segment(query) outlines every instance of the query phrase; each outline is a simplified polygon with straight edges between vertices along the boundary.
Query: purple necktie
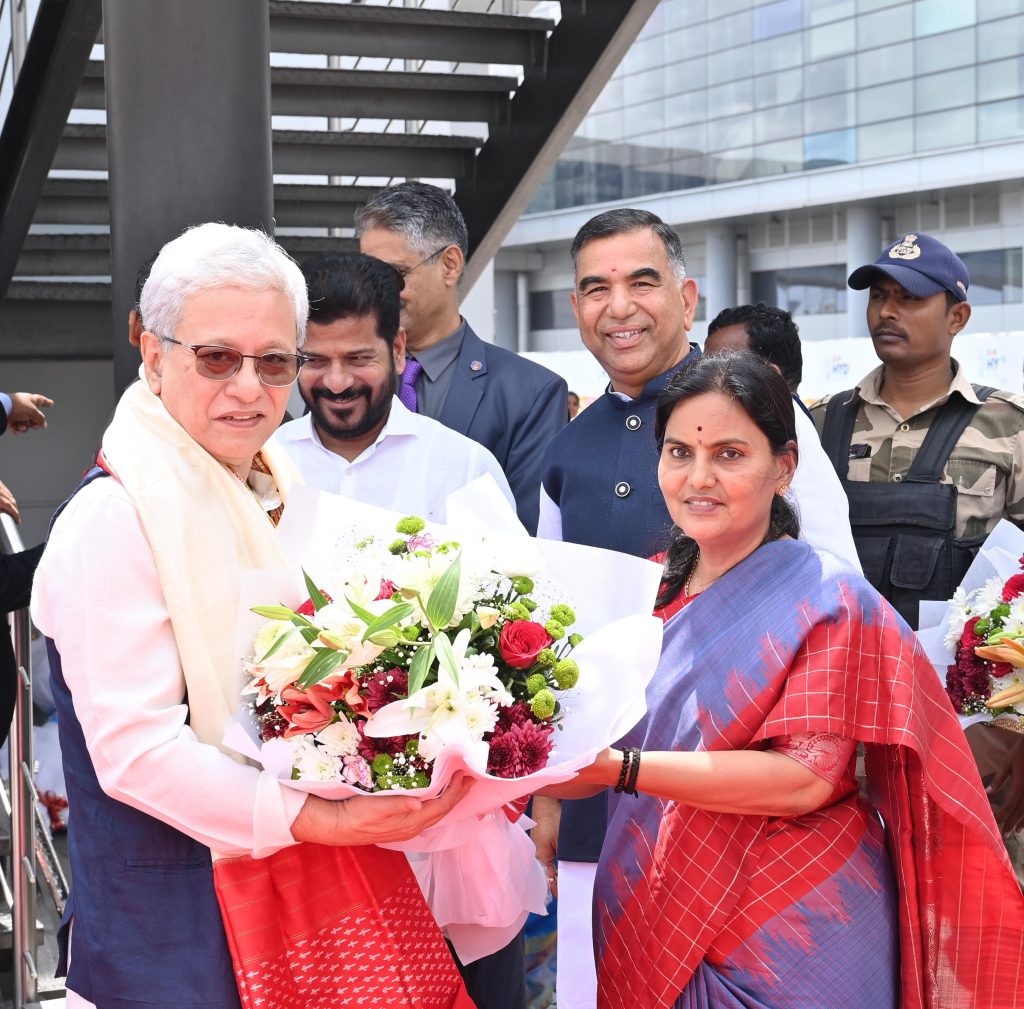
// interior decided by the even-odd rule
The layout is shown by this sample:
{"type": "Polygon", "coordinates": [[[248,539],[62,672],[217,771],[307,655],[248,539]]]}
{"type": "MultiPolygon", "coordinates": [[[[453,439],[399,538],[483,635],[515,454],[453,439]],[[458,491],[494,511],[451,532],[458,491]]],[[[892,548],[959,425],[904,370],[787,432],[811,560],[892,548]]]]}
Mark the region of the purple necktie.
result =
{"type": "Polygon", "coordinates": [[[417,412],[418,401],[415,383],[422,370],[422,366],[415,358],[407,357],[405,368],[401,375],[400,385],[398,391],[398,397],[401,403],[413,412],[417,412]]]}

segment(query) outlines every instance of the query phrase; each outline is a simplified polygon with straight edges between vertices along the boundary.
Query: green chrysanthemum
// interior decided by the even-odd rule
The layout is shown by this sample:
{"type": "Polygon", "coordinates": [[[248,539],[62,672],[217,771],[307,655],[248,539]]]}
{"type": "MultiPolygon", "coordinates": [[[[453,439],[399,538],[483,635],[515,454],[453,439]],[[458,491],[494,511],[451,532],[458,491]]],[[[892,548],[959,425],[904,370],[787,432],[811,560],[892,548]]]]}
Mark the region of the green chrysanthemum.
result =
{"type": "Polygon", "coordinates": [[[423,519],[416,516],[406,516],[399,521],[396,526],[396,531],[401,534],[410,536],[415,535],[421,532],[425,529],[426,523],[423,519]]]}
{"type": "Polygon", "coordinates": [[[550,637],[555,641],[561,640],[565,635],[565,628],[563,624],[556,619],[552,618],[545,623],[544,627],[550,637]]]}
{"type": "Polygon", "coordinates": [[[551,607],[550,615],[552,619],[557,621],[565,627],[570,626],[575,623],[577,618],[575,612],[568,606],[564,604],[557,604],[551,607]]]}
{"type": "Polygon", "coordinates": [[[526,689],[532,697],[547,687],[547,680],[544,674],[538,672],[529,676],[526,681],[526,689]]]}
{"type": "Polygon", "coordinates": [[[392,542],[388,548],[390,553],[394,555],[399,555],[407,552],[408,549],[406,541],[399,539],[392,542]]]}
{"type": "Polygon", "coordinates": [[[579,678],[579,667],[576,661],[569,659],[563,659],[558,662],[554,671],[554,675],[557,687],[561,690],[567,690],[575,686],[579,678]]]}
{"type": "Polygon", "coordinates": [[[574,648],[580,644],[584,640],[583,635],[577,633],[573,633],[568,636],[568,642],[570,646],[574,648]]]}
{"type": "Polygon", "coordinates": [[[515,592],[521,595],[527,594],[533,591],[534,587],[534,582],[528,576],[514,576],[511,580],[511,585],[515,592]]]}
{"type": "Polygon", "coordinates": [[[556,664],[558,660],[556,653],[551,648],[544,648],[537,656],[536,663],[543,668],[553,668],[556,664]]]}
{"type": "Polygon", "coordinates": [[[545,719],[553,715],[556,707],[556,700],[554,695],[550,690],[545,688],[534,695],[530,702],[531,711],[538,719],[545,719]]]}

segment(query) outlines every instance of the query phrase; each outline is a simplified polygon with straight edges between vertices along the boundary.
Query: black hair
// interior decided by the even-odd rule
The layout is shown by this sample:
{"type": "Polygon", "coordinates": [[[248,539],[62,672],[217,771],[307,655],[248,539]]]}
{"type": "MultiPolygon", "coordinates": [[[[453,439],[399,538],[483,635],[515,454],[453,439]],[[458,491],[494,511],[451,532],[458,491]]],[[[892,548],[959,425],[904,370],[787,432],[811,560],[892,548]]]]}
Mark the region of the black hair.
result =
{"type": "Polygon", "coordinates": [[[134,302],[133,306],[141,318],[141,310],[140,305],[142,292],[158,254],[154,254],[142,263],[137,271],[134,288],[134,302]]]}
{"type": "Polygon", "coordinates": [[[400,325],[400,292],[404,285],[402,277],[392,266],[377,259],[357,252],[319,254],[304,260],[301,268],[307,284],[310,310],[309,321],[323,326],[339,319],[375,316],[377,335],[392,348],[400,325]]]}
{"type": "Polygon", "coordinates": [[[573,269],[575,274],[579,254],[584,246],[592,241],[647,229],[652,230],[662,242],[677,279],[682,280],[685,276],[685,259],[680,239],[677,233],[656,215],[644,210],[629,208],[621,208],[602,213],[592,218],[583,225],[576,234],[571,245],[570,253],[573,269]]]}
{"type": "MultiPolygon", "coordinates": [[[[737,404],[765,435],[772,451],[777,456],[798,452],[794,408],[790,393],[782,377],[756,356],[748,353],[731,352],[720,355],[702,357],[676,374],[661,395],[656,408],[655,429],[659,452],[663,450],[666,430],[670,417],[678,405],[694,397],[712,393],[721,393],[737,404]]],[[[663,606],[672,601],[683,589],[695,566],[699,552],[697,543],[676,526],[666,555],[663,581],[656,605],[663,606]]],[[[799,521],[795,511],[783,495],[773,495],[766,542],[788,536],[799,537],[799,521]]]]}
{"type": "Polygon", "coordinates": [[[722,310],[709,324],[707,333],[709,337],[719,329],[737,325],[743,327],[748,334],[751,351],[769,363],[778,367],[792,392],[796,390],[802,379],[802,353],[798,327],[793,321],[791,314],[785,310],[759,302],[753,305],[743,305],[722,310]]]}

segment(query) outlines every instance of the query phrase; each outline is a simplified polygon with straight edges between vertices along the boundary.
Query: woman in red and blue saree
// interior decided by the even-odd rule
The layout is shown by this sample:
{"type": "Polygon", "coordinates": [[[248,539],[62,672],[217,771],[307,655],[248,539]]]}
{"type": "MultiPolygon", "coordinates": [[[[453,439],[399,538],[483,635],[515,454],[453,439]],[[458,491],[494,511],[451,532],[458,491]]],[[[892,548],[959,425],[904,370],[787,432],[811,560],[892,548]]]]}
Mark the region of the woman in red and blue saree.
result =
{"type": "Polygon", "coordinates": [[[792,406],[784,382],[750,354],[703,359],[672,381],[659,404],[657,434],[662,446],[659,479],[676,527],[659,606],[666,625],[662,661],[648,692],[648,715],[617,750],[609,750],[581,775],[577,787],[618,785],[597,879],[594,910],[600,1009],[815,1009],[826,1006],[865,1009],[991,1009],[1016,1005],[1024,978],[1024,910],[970,753],[941,685],[908,627],[862,578],[798,540],[798,520],[784,497],[797,458],[792,406]],[[853,769],[856,744],[866,745],[867,799],[861,796],[853,769]]]}

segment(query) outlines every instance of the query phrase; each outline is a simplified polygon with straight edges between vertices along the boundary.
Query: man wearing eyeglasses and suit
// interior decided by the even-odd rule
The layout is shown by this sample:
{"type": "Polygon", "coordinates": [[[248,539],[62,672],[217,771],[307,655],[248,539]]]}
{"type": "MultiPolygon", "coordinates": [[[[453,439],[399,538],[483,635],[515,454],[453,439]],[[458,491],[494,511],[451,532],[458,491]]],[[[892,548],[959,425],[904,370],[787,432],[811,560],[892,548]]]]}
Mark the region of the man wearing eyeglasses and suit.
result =
{"type": "Polygon", "coordinates": [[[467,228],[454,200],[440,188],[419,182],[407,182],[379,191],[355,216],[361,251],[392,265],[403,277],[401,325],[406,332],[408,361],[399,390],[399,399],[413,411],[428,416],[482,444],[499,460],[515,497],[519,517],[532,535],[537,528],[541,459],[546,445],[567,421],[568,390],[564,380],[541,366],[480,339],[459,312],[459,285],[468,252],[467,228]]]}

